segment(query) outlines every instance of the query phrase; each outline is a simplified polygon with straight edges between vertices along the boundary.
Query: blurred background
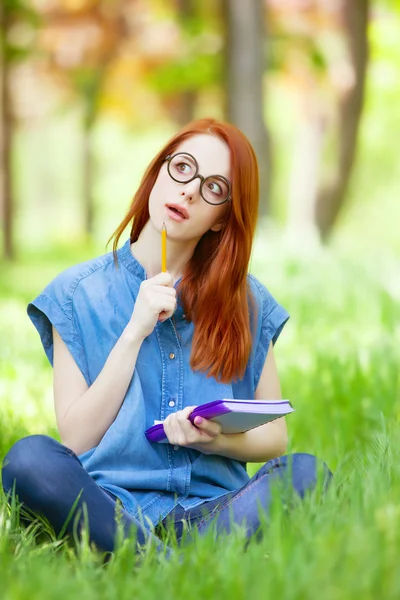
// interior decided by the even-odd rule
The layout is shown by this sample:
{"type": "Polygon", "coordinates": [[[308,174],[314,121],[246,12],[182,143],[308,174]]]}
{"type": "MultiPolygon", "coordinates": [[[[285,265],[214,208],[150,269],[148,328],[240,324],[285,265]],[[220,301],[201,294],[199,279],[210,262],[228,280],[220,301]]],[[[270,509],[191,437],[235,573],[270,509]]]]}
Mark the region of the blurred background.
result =
{"type": "MultiPolygon", "coordinates": [[[[37,334],[26,314],[26,306],[63,269],[111,250],[108,239],[123,218],[149,161],[179,127],[193,118],[210,116],[231,121],[248,135],[258,155],[261,179],[260,217],[250,268],[292,316],[274,349],[284,397],[291,400],[297,412],[288,417],[289,451],[312,452],[324,460],[335,473],[335,496],[314,514],[312,507],[295,516],[292,526],[274,530],[261,561],[259,553],[248,568],[240,548],[230,544],[226,569],[227,581],[248,581],[259,586],[261,599],[273,578],[278,598],[318,598],[323,588],[327,598],[400,598],[398,551],[400,543],[400,165],[400,0],[1,0],[0,137],[0,464],[12,444],[27,434],[46,433],[59,439],[53,405],[52,371],[37,334]],[[247,578],[240,579],[241,569],[247,569],[247,578]]],[[[40,565],[27,561],[23,543],[3,515],[8,514],[0,492],[0,571],[20,598],[22,583],[45,599],[62,585],[62,595],[70,589],[71,571],[63,578],[46,571],[42,553],[36,555],[40,565]],[[9,541],[22,558],[19,572],[6,559],[5,528],[10,526],[9,541]]],[[[149,584],[129,575],[119,597],[135,583],[134,597],[149,584]]],[[[84,562],[75,595],[80,595],[89,572],[84,562]]],[[[187,593],[176,571],[172,577],[177,595],[187,593]]],[[[204,597],[215,580],[204,578],[204,597]]],[[[206,564],[200,551],[200,570],[206,564]]],[[[105,581],[96,575],[86,581],[105,581]]],[[[259,465],[248,465],[252,475],[259,465]]],[[[166,577],[155,578],[162,587],[166,577]]],[[[102,589],[110,591],[108,578],[102,589]]]]}
{"type": "Polygon", "coordinates": [[[51,431],[56,437],[50,368],[25,307],[61,270],[110,250],[105,244],[125,214],[148,162],[173,133],[192,118],[211,116],[233,122],[248,135],[258,154],[261,179],[260,218],[250,268],[292,316],[276,348],[284,396],[290,398],[298,408],[290,421],[291,448],[320,452],[333,469],[359,448],[366,448],[377,429],[400,420],[400,163],[397,156],[400,127],[400,0],[2,0],[1,141],[0,378],[0,456],[14,440],[28,432],[51,431]]]}
{"type": "Polygon", "coordinates": [[[9,259],[42,249],[91,241],[101,248],[121,220],[149,160],[172,133],[194,117],[212,116],[233,122],[247,134],[257,151],[261,176],[260,227],[267,226],[298,249],[320,242],[352,243],[353,251],[400,250],[399,222],[400,166],[397,159],[397,142],[400,124],[400,1],[391,0],[2,0],[1,107],[1,244],[3,257],[9,259]]]}

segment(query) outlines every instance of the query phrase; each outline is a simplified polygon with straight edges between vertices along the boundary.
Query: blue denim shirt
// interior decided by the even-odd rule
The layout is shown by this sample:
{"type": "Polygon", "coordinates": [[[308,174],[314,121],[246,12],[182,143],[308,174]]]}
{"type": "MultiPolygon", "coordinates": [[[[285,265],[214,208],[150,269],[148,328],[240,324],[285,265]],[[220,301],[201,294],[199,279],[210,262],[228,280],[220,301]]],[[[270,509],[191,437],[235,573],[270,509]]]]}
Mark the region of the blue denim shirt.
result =
{"type": "MultiPolygon", "coordinates": [[[[217,455],[206,455],[197,451],[167,444],[148,443],[144,433],[156,420],[163,420],[168,415],[185,407],[225,398],[253,398],[271,340],[275,343],[289,315],[254,276],[248,274],[248,282],[257,304],[256,314],[252,315],[255,331],[253,347],[244,377],[236,383],[225,384],[190,368],[190,357],[194,325],[186,320],[179,299],[174,318],[157,324],[152,334],[143,341],[130,385],[118,414],[97,446],[78,456],[81,463],[98,485],[120,499],[124,508],[135,517],[142,516],[149,526],[164,518],[178,503],[186,509],[223,495],[244,485],[249,479],[244,462],[217,455]]],[[[114,264],[112,252],[70,268],[58,275],[28,307],[28,315],[39,332],[46,355],[53,366],[52,324],[57,329],[89,386],[94,382],[131,317],[141,282],[146,278],[145,270],[132,254],[129,239],[118,251],[118,269],[114,264]]]]}

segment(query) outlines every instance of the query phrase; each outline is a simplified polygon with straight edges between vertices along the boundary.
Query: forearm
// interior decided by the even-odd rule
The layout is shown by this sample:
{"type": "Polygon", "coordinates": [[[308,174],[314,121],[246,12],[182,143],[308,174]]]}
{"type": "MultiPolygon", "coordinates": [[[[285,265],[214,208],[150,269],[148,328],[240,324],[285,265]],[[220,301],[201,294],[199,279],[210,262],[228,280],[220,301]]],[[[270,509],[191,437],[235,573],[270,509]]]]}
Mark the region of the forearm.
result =
{"type": "Polygon", "coordinates": [[[213,443],[210,443],[206,449],[207,454],[217,454],[245,462],[263,462],[282,455],[286,451],[287,443],[287,434],[285,421],[280,419],[243,433],[235,434],[220,434],[213,443]]]}
{"type": "Polygon", "coordinates": [[[116,417],[122,404],[131,381],[136,364],[138,354],[143,340],[136,335],[134,330],[128,326],[124,331],[107,358],[103,368],[94,382],[86,392],[70,405],[66,413],[59,418],[58,426],[63,443],[73,450],[76,454],[80,454],[90,449],[98,444],[116,417]]]}

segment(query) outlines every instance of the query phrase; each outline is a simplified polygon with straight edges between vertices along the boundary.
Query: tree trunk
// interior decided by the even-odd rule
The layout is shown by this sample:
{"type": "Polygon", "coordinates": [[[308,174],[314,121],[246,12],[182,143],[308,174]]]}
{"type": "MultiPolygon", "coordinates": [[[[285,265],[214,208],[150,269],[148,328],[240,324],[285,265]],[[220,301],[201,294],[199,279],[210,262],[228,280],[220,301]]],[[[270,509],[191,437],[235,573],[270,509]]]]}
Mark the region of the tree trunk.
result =
{"type": "Polygon", "coordinates": [[[270,156],[269,141],[263,113],[264,107],[263,81],[265,65],[265,58],[264,4],[262,0],[223,0],[224,18],[227,25],[226,64],[227,82],[226,80],[227,119],[241,129],[253,145],[258,159],[260,174],[260,215],[268,214],[269,204],[270,176],[270,156]]]}
{"type": "MultiPolygon", "coordinates": [[[[198,94],[193,90],[185,90],[180,93],[178,102],[174,111],[174,117],[179,126],[183,126],[194,119],[195,108],[198,94]]],[[[196,11],[196,4],[195,0],[176,0],[178,20],[184,28],[189,20],[191,20],[195,17],[196,11]]]]}
{"type": "Polygon", "coordinates": [[[13,228],[13,200],[12,177],[12,124],[11,103],[9,91],[9,83],[10,71],[6,41],[6,33],[8,29],[9,14],[5,5],[1,2],[0,13],[3,31],[0,37],[1,50],[0,83],[1,120],[0,155],[1,164],[0,169],[1,186],[0,197],[1,220],[3,227],[3,257],[10,260],[14,258],[14,251],[12,230],[13,228]]]}
{"type": "Polygon", "coordinates": [[[196,100],[197,102],[197,93],[191,90],[187,90],[180,93],[178,98],[171,109],[170,114],[178,126],[182,127],[194,119],[196,100]]]}
{"type": "Polygon", "coordinates": [[[323,187],[318,196],[316,207],[316,221],[322,239],[326,239],[331,231],[344,201],[356,152],[357,135],[363,106],[365,77],[368,58],[368,47],[367,32],[369,8],[369,0],[342,0],[342,11],[344,28],[348,43],[350,58],[354,73],[354,85],[340,102],[339,113],[339,135],[336,171],[333,181],[323,187]]]}
{"type": "Polygon", "coordinates": [[[287,219],[287,227],[286,234],[290,242],[294,244],[297,249],[301,248],[305,250],[319,243],[319,233],[315,221],[315,208],[318,190],[318,180],[320,169],[322,151],[325,138],[327,120],[321,107],[318,95],[311,91],[305,100],[308,106],[304,109],[304,117],[301,121],[293,149],[293,160],[291,169],[289,185],[287,219]]]}

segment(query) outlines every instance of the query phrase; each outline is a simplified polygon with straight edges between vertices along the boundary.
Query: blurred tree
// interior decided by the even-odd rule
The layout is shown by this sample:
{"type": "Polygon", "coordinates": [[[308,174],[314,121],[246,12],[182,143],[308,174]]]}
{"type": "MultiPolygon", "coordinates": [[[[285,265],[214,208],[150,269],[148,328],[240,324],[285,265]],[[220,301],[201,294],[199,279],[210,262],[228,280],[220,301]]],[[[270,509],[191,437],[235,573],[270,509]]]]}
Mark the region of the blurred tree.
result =
{"type": "Polygon", "coordinates": [[[333,2],[326,0],[267,0],[273,33],[271,43],[276,67],[292,89],[300,109],[297,136],[295,140],[288,203],[288,231],[290,235],[303,240],[327,239],[344,202],[355,155],[358,127],[362,110],[365,75],[368,55],[367,46],[367,33],[369,0],[340,0],[333,2]],[[322,161],[322,156],[330,159],[322,161]]]}
{"type": "Polygon", "coordinates": [[[367,34],[369,11],[369,0],[341,0],[341,18],[348,49],[348,55],[352,73],[352,84],[339,99],[339,127],[335,170],[333,178],[322,187],[318,194],[316,208],[316,220],[318,228],[323,239],[328,237],[334,225],[344,201],[355,156],[358,130],[363,106],[366,70],[368,58],[368,43],[367,34]]]}
{"type": "Polygon", "coordinates": [[[1,0],[0,7],[0,21],[2,25],[0,32],[0,98],[1,106],[0,171],[0,209],[3,232],[3,257],[12,260],[15,256],[13,233],[13,225],[15,210],[15,188],[13,184],[12,161],[14,130],[14,124],[13,104],[11,96],[11,78],[13,65],[27,58],[32,51],[32,37],[26,35],[27,31],[37,26],[38,20],[36,12],[23,0],[1,0]]]}
{"type": "Polygon", "coordinates": [[[1,165],[0,169],[1,185],[0,203],[3,232],[3,256],[7,259],[13,258],[14,252],[12,234],[12,214],[13,200],[11,166],[11,148],[12,144],[11,123],[11,106],[9,90],[9,76],[10,63],[7,45],[7,33],[10,28],[11,12],[9,3],[1,3],[0,8],[0,13],[2,25],[0,43],[1,41],[1,69],[0,78],[1,110],[1,147],[0,151],[1,165]]]}
{"type": "Polygon", "coordinates": [[[42,8],[45,24],[41,43],[50,58],[50,67],[55,77],[73,97],[83,104],[83,179],[86,232],[93,233],[94,223],[93,177],[94,173],[93,132],[99,116],[107,114],[140,128],[148,126],[155,118],[162,119],[167,116],[182,124],[193,118],[198,92],[216,79],[216,69],[212,67],[215,51],[203,42],[209,28],[201,14],[199,0],[174,0],[166,4],[157,0],[148,1],[140,0],[82,0],[77,3],[70,0],[57,0],[57,2],[42,8]]]}
{"type": "Polygon", "coordinates": [[[223,39],[221,16],[218,3],[207,0],[174,0],[168,3],[153,0],[146,6],[151,6],[153,14],[157,21],[157,25],[153,22],[147,29],[147,48],[142,47],[142,60],[145,67],[145,78],[150,89],[155,92],[157,99],[169,117],[181,126],[194,118],[198,104],[210,104],[208,98],[212,98],[213,112],[219,112],[215,105],[221,104],[223,92],[223,84],[221,58],[221,50],[223,39]],[[152,49],[152,30],[162,28],[164,23],[164,39],[152,49]]]}
{"type": "Polygon", "coordinates": [[[128,3],[114,2],[107,0],[83,0],[77,3],[64,0],[44,12],[46,23],[43,33],[43,45],[49,56],[51,68],[55,70],[69,90],[82,104],[82,168],[84,219],[84,230],[90,237],[94,231],[95,210],[94,189],[95,161],[93,151],[93,132],[100,112],[102,91],[105,85],[109,69],[116,58],[127,33],[124,11],[129,8],[128,3]]]}
{"type": "MultiPolygon", "coordinates": [[[[191,121],[194,117],[195,106],[197,97],[197,91],[194,89],[185,89],[181,91],[179,99],[177,103],[176,117],[175,118],[178,123],[182,126],[191,121]]],[[[196,18],[196,0],[176,0],[178,19],[179,22],[182,27],[188,29],[196,18]]]]}
{"type": "Polygon", "coordinates": [[[265,56],[266,41],[264,0],[254,0],[247,2],[240,0],[223,0],[224,20],[226,24],[227,39],[226,44],[226,92],[227,114],[228,120],[238,126],[249,138],[255,150],[258,159],[260,175],[260,215],[266,215],[269,210],[269,197],[271,174],[270,148],[268,135],[264,120],[264,107],[265,103],[263,82],[266,65],[265,56]]]}

